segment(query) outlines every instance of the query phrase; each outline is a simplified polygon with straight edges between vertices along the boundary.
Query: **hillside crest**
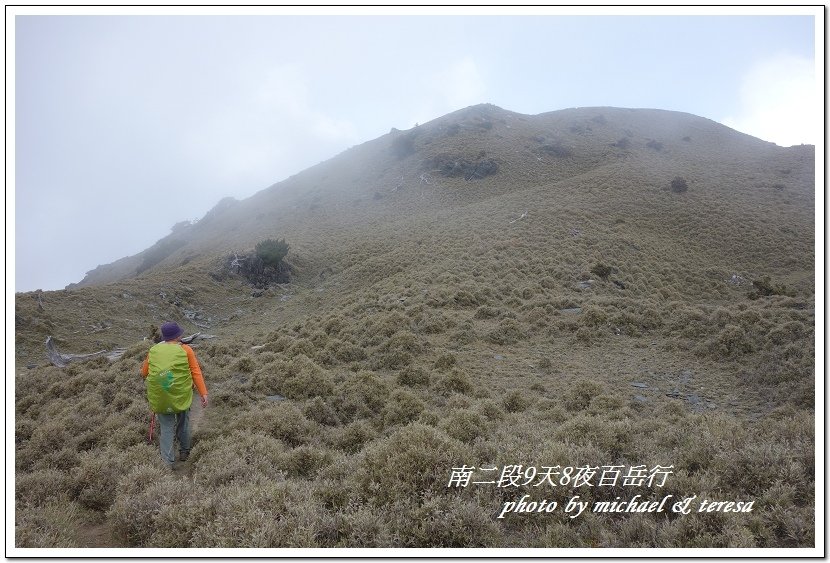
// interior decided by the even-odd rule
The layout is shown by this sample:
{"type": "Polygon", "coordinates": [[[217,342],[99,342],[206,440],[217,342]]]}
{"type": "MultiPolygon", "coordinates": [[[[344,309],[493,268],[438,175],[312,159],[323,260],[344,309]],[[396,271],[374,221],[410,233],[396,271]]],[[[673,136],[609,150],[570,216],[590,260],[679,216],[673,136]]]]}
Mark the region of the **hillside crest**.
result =
{"type": "Polygon", "coordinates": [[[705,162],[732,159],[764,160],[768,154],[811,153],[811,145],[785,149],[738,132],[713,121],[685,113],[662,110],[595,107],[565,109],[532,116],[511,112],[491,104],[476,104],[404,131],[393,128],[388,134],[355,147],[240,201],[226,196],[198,222],[177,224],[170,233],[142,252],[93,269],[79,282],[67,289],[98,285],[149,275],[158,270],[176,268],[194,261],[217,261],[229,253],[250,250],[256,242],[271,235],[293,238],[295,249],[314,236],[310,229],[352,229],[367,222],[392,221],[414,214],[434,213],[449,206],[463,206],[519,189],[561,181],[611,166],[639,162],[647,169],[674,168],[666,175],[685,175],[690,167],[701,167],[705,162]],[[419,193],[422,201],[416,201],[412,193],[419,193]],[[422,193],[432,191],[428,199],[422,193]]]}

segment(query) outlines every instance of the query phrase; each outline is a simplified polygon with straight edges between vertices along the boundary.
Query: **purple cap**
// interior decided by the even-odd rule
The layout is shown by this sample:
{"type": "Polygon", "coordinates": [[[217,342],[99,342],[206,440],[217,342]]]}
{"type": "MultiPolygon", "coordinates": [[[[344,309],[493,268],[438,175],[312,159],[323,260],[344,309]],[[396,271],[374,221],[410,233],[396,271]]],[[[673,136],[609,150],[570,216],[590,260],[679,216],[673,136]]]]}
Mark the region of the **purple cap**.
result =
{"type": "Polygon", "coordinates": [[[177,323],[173,322],[166,322],[161,327],[161,332],[163,340],[168,341],[173,340],[182,335],[184,331],[177,323]]]}

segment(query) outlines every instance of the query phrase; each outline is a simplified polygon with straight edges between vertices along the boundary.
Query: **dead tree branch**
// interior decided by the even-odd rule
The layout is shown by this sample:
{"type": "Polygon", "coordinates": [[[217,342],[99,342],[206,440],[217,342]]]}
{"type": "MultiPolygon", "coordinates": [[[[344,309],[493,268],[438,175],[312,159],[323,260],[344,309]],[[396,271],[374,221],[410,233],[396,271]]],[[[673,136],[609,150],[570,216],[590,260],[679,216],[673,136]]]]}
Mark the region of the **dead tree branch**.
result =
{"type": "Polygon", "coordinates": [[[83,361],[103,356],[110,361],[114,361],[120,358],[126,351],[126,349],[118,348],[111,351],[104,350],[88,354],[63,354],[59,352],[52,337],[48,336],[45,343],[47,356],[51,363],[57,367],[63,368],[70,363],[77,361],[83,361]]]}

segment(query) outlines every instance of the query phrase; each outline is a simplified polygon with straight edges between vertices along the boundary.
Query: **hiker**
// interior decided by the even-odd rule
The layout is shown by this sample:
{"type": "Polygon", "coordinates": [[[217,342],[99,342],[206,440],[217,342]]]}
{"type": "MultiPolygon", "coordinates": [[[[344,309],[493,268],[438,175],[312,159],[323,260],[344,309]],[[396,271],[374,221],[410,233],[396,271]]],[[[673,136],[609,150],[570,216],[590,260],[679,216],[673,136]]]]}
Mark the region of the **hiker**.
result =
{"type": "Polygon", "coordinates": [[[200,396],[202,407],[206,408],[208,404],[208,394],[200,367],[195,354],[191,347],[181,342],[183,330],[175,321],[162,324],[161,331],[162,341],[151,347],[141,369],[141,375],[145,378],[148,400],[152,411],[158,419],[160,428],[159,435],[160,450],[162,459],[168,468],[172,469],[175,459],[174,450],[174,437],[178,439],[180,460],[185,461],[189,456],[191,445],[189,415],[194,385],[200,396]]]}

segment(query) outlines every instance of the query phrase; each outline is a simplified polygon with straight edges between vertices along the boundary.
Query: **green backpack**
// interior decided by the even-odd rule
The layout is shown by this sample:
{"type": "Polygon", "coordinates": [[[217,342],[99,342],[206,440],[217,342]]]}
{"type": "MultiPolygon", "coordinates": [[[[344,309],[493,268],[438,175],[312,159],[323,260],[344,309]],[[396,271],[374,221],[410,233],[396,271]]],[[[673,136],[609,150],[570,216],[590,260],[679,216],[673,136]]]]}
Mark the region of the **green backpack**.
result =
{"type": "Polygon", "coordinates": [[[186,352],[179,344],[162,342],[153,346],[149,352],[149,367],[146,382],[147,397],[152,411],[159,414],[171,414],[185,411],[190,407],[192,400],[192,377],[186,352]]]}

